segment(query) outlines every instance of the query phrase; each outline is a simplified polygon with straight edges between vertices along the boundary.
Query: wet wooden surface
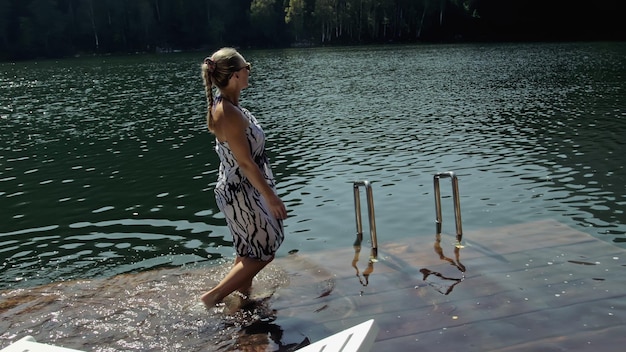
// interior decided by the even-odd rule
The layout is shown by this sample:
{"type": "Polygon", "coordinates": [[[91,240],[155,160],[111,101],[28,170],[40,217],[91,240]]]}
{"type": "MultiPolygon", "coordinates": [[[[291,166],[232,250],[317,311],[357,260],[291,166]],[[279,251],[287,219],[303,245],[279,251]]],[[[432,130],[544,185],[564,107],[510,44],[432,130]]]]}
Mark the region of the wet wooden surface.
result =
{"type": "MultiPolygon", "coordinates": [[[[379,261],[370,266],[371,273],[365,287],[363,274],[368,268],[369,246],[363,243],[356,268],[351,265],[356,250],[348,248],[331,253],[313,253],[285,259],[279,264],[294,276],[317,267],[324,268],[317,271],[318,280],[328,283],[315,285],[321,297],[311,300],[299,301],[297,295],[280,295],[272,305],[283,316],[297,316],[313,325],[320,324],[330,333],[371,318],[376,319],[380,332],[374,346],[375,350],[504,351],[560,351],[564,350],[613,351],[622,350],[626,339],[626,251],[554,221],[547,220],[538,222],[465,233],[463,241],[464,246],[455,254],[455,237],[443,234],[438,247],[434,235],[430,241],[425,236],[400,242],[387,243],[379,236],[379,261]],[[329,294],[321,290],[324,286],[333,288],[329,294]]],[[[306,287],[307,283],[292,282],[292,287],[306,287]]],[[[312,331],[309,335],[315,340],[320,331],[312,331]]]]}
{"type": "Polygon", "coordinates": [[[417,235],[413,238],[387,243],[383,234],[379,234],[378,262],[369,262],[370,246],[365,240],[360,247],[354,247],[355,238],[346,238],[346,246],[335,250],[309,253],[305,252],[279,257],[260,274],[254,285],[258,305],[235,313],[206,311],[196,298],[224,276],[231,263],[209,267],[184,267],[156,270],[107,278],[56,283],[44,286],[0,292],[0,348],[28,334],[38,341],[91,351],[289,351],[373,318],[380,329],[373,351],[622,351],[626,338],[626,251],[552,220],[526,224],[466,232],[460,249],[455,246],[455,236],[443,234],[438,242],[435,235],[417,235]]]}

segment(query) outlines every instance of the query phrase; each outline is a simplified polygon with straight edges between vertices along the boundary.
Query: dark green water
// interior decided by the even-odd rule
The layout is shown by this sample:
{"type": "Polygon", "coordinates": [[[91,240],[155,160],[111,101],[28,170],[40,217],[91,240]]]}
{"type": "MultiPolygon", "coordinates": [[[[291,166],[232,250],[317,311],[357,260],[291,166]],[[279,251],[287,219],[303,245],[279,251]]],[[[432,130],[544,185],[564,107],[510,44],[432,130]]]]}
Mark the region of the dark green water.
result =
{"type": "MultiPolygon", "coordinates": [[[[281,193],[291,212],[287,224],[288,238],[282,250],[320,250],[342,245],[355,231],[351,182],[368,179],[373,185],[378,232],[382,242],[408,236],[432,234],[434,211],[431,176],[438,171],[455,171],[459,177],[464,229],[473,229],[553,218],[618,245],[626,239],[624,145],[626,110],[625,96],[626,46],[622,43],[580,43],[568,44],[470,45],[385,47],[259,51],[243,52],[254,65],[251,86],[241,100],[264,124],[281,193]]],[[[199,73],[200,54],[74,59],[1,65],[0,136],[0,287],[28,286],[70,278],[97,277],[158,267],[230,257],[229,235],[214,202],[212,190],[217,165],[210,136],[204,128],[204,98],[199,73]]]]}
{"type": "MultiPolygon", "coordinates": [[[[459,176],[463,227],[467,231],[552,218],[615,245],[626,247],[624,140],[626,133],[626,45],[622,43],[568,43],[564,44],[523,44],[410,46],[242,51],[253,67],[250,89],[245,91],[241,102],[259,118],[266,129],[271,157],[280,192],[288,208],[287,237],[278,257],[291,250],[316,251],[352,245],[355,230],[352,182],[358,180],[372,181],[379,243],[414,236],[433,236],[435,216],[432,177],[438,171],[454,171],[459,176]]],[[[204,126],[205,101],[198,67],[206,53],[153,56],[105,57],[0,65],[0,289],[11,290],[66,280],[101,278],[158,268],[216,264],[233,256],[229,235],[212,197],[217,165],[212,138],[204,126]]],[[[444,232],[455,232],[448,184],[443,182],[444,232]]]]}

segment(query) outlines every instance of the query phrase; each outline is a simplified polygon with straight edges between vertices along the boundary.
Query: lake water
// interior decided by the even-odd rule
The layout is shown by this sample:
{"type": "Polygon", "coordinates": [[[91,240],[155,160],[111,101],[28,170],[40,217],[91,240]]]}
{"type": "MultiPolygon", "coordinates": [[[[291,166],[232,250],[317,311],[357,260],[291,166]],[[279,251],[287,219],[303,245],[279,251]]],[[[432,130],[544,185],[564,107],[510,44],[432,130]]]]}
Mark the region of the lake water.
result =
{"type": "MultiPolygon", "coordinates": [[[[624,151],[626,131],[626,43],[536,43],[399,46],[297,49],[242,52],[252,64],[251,87],[243,92],[241,101],[264,125],[279,191],[291,215],[286,222],[287,237],[278,255],[286,256],[289,251],[316,252],[352,245],[355,232],[353,181],[368,180],[372,185],[379,243],[434,234],[433,174],[453,170],[459,178],[460,200],[464,230],[484,229],[551,218],[626,249],[626,176],[624,151]]],[[[0,65],[0,290],[17,290],[68,280],[96,279],[160,268],[218,264],[233,257],[230,236],[212,196],[218,162],[213,150],[214,140],[205,128],[205,99],[198,66],[207,53],[152,56],[104,57],[0,65]]],[[[443,179],[444,232],[455,233],[449,184],[443,179]]]]}

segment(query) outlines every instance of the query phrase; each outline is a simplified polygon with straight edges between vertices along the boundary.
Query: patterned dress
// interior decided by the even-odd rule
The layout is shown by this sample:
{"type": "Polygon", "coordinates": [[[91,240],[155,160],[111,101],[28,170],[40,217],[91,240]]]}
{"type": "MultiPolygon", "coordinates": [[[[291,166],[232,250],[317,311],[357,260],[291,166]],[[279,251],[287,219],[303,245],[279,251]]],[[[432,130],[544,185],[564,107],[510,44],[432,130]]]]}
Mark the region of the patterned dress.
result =
{"type": "MultiPolygon", "coordinates": [[[[272,259],[284,238],[283,221],[275,218],[270,212],[265,200],[258,191],[245,176],[237,163],[233,154],[227,142],[221,143],[216,139],[216,145],[215,149],[220,159],[218,180],[215,190],[217,205],[225,217],[234,241],[234,245],[238,256],[254,258],[265,261],[272,259]]],[[[271,188],[275,191],[275,185],[273,176],[265,149],[265,134],[255,117],[246,109],[240,108],[249,121],[249,126],[245,131],[253,160],[258,166],[271,188]]]]}

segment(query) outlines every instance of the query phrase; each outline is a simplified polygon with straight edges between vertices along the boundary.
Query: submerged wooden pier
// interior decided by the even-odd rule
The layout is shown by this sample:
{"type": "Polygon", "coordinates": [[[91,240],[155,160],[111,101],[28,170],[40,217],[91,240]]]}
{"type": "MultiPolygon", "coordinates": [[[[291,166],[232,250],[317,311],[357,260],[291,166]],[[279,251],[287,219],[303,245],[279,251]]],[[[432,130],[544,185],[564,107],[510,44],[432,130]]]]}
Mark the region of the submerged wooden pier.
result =
{"type": "Polygon", "coordinates": [[[456,235],[421,235],[390,243],[379,242],[376,261],[372,261],[368,243],[359,244],[348,238],[345,247],[330,251],[291,254],[277,258],[261,275],[255,283],[257,297],[263,298],[259,307],[235,313],[208,313],[197,300],[198,295],[226,272],[231,263],[216,267],[172,268],[100,279],[59,283],[28,289],[0,292],[0,348],[28,333],[39,341],[85,350],[158,350],[212,351],[257,350],[266,346],[280,346],[283,351],[302,346],[373,318],[380,329],[372,351],[562,351],[618,351],[626,340],[626,251],[553,220],[465,232],[461,246],[456,246],[456,235]]]}
{"type": "MultiPolygon", "coordinates": [[[[292,315],[308,321],[312,325],[321,324],[330,332],[373,317],[381,328],[373,350],[386,351],[392,350],[489,351],[620,351],[626,339],[626,251],[552,220],[531,223],[469,232],[465,237],[463,248],[455,247],[456,236],[443,234],[439,242],[434,234],[429,242],[425,236],[400,242],[379,244],[377,263],[368,263],[366,254],[356,266],[362,270],[358,274],[349,261],[355,253],[348,248],[332,253],[310,253],[305,259],[324,269],[334,286],[332,293],[313,301],[300,302],[297,297],[279,298],[273,303],[280,315],[292,315]],[[369,264],[370,272],[364,287],[362,276],[369,264]],[[347,258],[342,263],[338,258],[347,258]]],[[[302,271],[296,264],[280,262],[293,276],[302,271]]],[[[304,283],[291,283],[295,285],[308,285],[304,283]]]]}

